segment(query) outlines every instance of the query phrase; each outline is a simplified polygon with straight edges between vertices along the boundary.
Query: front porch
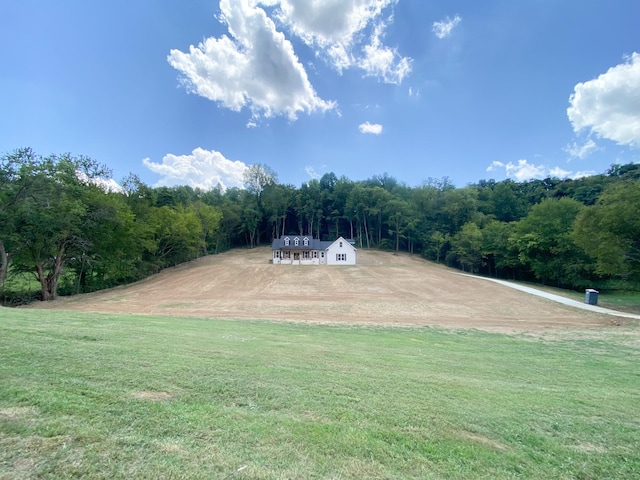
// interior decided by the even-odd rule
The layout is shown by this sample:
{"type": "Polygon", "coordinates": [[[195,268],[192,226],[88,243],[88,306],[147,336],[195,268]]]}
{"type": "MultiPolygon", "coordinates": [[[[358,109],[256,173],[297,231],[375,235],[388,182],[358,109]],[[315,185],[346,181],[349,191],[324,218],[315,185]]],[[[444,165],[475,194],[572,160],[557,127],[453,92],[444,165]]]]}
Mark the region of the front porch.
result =
{"type": "Polygon", "coordinates": [[[273,253],[272,264],[294,265],[317,265],[326,263],[325,253],[324,251],[310,250],[286,250],[274,250],[273,253]]]}

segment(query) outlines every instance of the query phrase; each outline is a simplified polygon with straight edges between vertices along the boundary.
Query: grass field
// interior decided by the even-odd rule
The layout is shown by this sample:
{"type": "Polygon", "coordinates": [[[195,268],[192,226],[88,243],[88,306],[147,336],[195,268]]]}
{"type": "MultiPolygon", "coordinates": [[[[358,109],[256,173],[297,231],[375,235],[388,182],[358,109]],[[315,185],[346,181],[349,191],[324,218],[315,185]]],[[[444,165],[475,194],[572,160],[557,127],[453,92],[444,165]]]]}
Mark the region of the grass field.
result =
{"type": "Polygon", "coordinates": [[[95,314],[0,308],[0,479],[42,478],[327,479],[512,479],[640,479],[640,329],[637,324],[583,333],[559,332],[550,337],[512,336],[475,331],[412,327],[408,328],[358,327],[95,314]]]}

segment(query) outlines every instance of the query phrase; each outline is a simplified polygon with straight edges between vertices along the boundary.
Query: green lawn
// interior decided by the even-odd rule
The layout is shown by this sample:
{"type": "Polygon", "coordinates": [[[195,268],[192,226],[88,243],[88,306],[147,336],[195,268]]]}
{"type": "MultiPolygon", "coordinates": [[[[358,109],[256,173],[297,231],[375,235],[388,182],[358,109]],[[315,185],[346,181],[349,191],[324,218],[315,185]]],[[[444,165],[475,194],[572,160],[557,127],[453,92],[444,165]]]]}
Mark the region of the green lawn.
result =
{"type": "Polygon", "coordinates": [[[431,328],[374,328],[91,314],[0,308],[0,479],[39,478],[174,479],[468,479],[640,479],[640,327],[636,324],[578,335],[564,334],[539,338],[431,328]]]}

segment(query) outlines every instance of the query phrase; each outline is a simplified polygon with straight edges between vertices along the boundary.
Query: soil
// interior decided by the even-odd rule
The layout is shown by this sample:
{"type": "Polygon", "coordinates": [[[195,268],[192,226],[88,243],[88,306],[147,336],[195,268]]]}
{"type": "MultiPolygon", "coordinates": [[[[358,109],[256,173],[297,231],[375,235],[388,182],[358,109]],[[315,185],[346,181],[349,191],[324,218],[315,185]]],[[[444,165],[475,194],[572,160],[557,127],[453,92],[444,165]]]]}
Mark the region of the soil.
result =
{"type": "Polygon", "coordinates": [[[61,298],[55,301],[35,304],[31,308],[63,309],[91,312],[238,319],[259,319],[316,323],[433,326],[476,329],[505,332],[539,332],[543,330],[563,328],[594,328],[620,324],[620,319],[598,313],[581,310],[479,278],[462,275],[457,271],[424,260],[414,255],[362,250],[358,251],[358,266],[327,266],[273,265],[269,263],[271,252],[268,247],[241,249],[207,257],[169,269],[138,283],[94,293],[61,298]]]}

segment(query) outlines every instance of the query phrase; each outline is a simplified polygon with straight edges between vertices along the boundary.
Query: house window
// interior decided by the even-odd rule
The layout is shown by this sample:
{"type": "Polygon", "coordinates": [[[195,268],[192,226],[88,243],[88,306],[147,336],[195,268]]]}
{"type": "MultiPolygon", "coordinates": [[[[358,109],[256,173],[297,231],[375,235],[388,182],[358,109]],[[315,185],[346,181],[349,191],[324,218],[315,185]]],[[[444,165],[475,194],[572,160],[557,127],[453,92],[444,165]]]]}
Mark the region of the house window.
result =
{"type": "Polygon", "coordinates": [[[346,254],[345,254],[340,253],[336,254],[336,261],[341,262],[339,261],[343,261],[343,262],[347,260],[346,255],[346,254]]]}
{"type": "Polygon", "coordinates": [[[313,258],[316,259],[318,258],[318,253],[317,251],[313,251],[313,258]]]}
{"type": "Polygon", "coordinates": [[[274,257],[277,258],[281,257],[280,256],[280,252],[279,251],[275,251],[274,253],[274,257]]]}
{"type": "Polygon", "coordinates": [[[324,258],[325,256],[325,252],[323,252],[325,251],[321,252],[321,258],[324,258]]]}
{"type": "Polygon", "coordinates": [[[305,237],[303,241],[303,245],[306,246],[310,245],[309,244],[309,239],[305,237]]]}
{"type": "Polygon", "coordinates": [[[296,237],[294,240],[294,242],[295,246],[299,246],[299,238],[296,237]]]}
{"type": "Polygon", "coordinates": [[[309,251],[304,251],[303,254],[303,258],[305,259],[309,259],[309,251]]]}
{"type": "Polygon", "coordinates": [[[339,247],[342,248],[343,247],[343,243],[341,240],[339,243],[339,247]]]}
{"type": "Polygon", "coordinates": [[[284,242],[285,246],[289,246],[290,242],[289,236],[288,238],[287,236],[284,240],[284,242]]]}

